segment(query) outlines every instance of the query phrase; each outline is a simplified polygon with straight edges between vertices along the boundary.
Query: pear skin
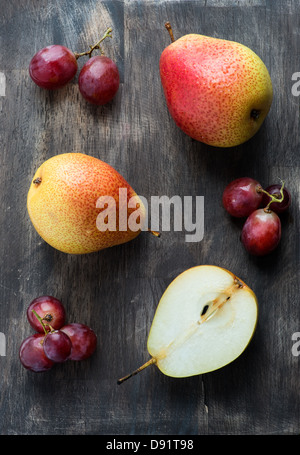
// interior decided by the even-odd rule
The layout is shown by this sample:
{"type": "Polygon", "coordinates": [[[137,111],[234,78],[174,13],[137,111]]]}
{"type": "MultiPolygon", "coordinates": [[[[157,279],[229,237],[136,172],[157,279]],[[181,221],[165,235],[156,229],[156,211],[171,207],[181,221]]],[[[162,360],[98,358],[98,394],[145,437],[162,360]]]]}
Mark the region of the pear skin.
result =
{"type": "Polygon", "coordinates": [[[161,81],[168,109],[177,126],[186,134],[196,140],[212,146],[225,148],[239,145],[247,141],[258,132],[270,109],[273,96],[272,82],[268,71],[262,60],[249,48],[236,42],[194,34],[188,34],[174,41],[162,52],[159,64],[161,81]]]}
{"type": "Polygon", "coordinates": [[[82,254],[94,252],[130,241],[140,234],[145,217],[145,208],[142,202],[128,183],[113,167],[97,158],[80,153],[65,153],[54,156],[43,163],[38,169],[32,179],[27,198],[27,207],[29,216],[33,225],[38,233],[46,242],[59,251],[71,254],[82,254]],[[105,210],[107,220],[115,221],[115,230],[112,223],[109,229],[100,229],[97,220],[101,213],[101,208],[105,210]],[[131,215],[137,216],[137,229],[132,230],[128,221],[131,215]],[[113,204],[100,207],[98,201],[102,198],[110,197],[113,204]],[[127,199],[119,200],[120,189],[126,192],[127,199]],[[128,207],[128,201],[132,198],[136,203],[136,207],[128,207]]]}

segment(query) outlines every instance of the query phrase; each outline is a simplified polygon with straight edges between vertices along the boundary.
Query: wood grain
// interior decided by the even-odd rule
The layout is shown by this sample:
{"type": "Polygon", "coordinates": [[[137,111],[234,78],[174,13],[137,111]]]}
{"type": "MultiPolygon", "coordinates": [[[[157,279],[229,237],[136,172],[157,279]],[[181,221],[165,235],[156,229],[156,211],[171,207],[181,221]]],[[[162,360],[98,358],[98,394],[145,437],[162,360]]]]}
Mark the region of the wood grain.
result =
{"type": "Polygon", "coordinates": [[[0,30],[0,71],[5,74],[7,84],[6,97],[0,97],[0,217],[1,258],[0,263],[0,331],[6,335],[6,357],[0,357],[0,433],[4,435],[57,434],[110,434],[188,435],[249,434],[298,434],[300,421],[299,378],[300,360],[292,355],[292,334],[300,330],[299,305],[299,124],[299,99],[291,94],[292,74],[299,70],[299,15],[297,2],[257,0],[149,1],[142,0],[98,1],[94,0],[80,1],[12,0],[1,1],[0,30]],[[86,256],[69,256],[56,251],[42,241],[32,227],[26,211],[26,196],[34,171],[45,159],[65,151],[79,151],[101,158],[115,167],[139,193],[149,200],[151,196],[202,195],[205,200],[205,233],[200,243],[186,243],[182,232],[164,232],[160,239],[144,233],[128,244],[86,256]],[[159,56],[170,40],[163,24],[167,20],[171,21],[176,37],[192,32],[239,41],[259,54],[269,69],[274,85],[274,100],[269,116],[258,134],[246,144],[226,151],[212,148],[191,140],[176,127],[166,108],[158,71],[159,56]],[[119,387],[116,380],[148,360],[146,345],[148,333],[157,304],[167,285],[182,271],[192,266],[206,263],[220,265],[234,272],[256,291],[259,303],[259,323],[253,340],[243,355],[229,366],[210,374],[180,380],[164,377],[154,366],[119,387]],[[37,50],[49,44],[63,44],[78,52],[93,44],[108,26],[113,27],[113,39],[105,42],[105,52],[117,61],[121,75],[121,86],[116,98],[108,106],[97,108],[89,105],[80,97],[76,78],[64,89],[51,93],[34,86],[28,75],[28,63],[37,50]],[[60,298],[66,306],[69,321],[89,324],[98,335],[98,348],[94,356],[86,362],[62,364],[46,374],[31,374],[20,366],[18,351],[21,341],[32,332],[26,320],[26,308],[34,297],[48,293],[60,298]],[[283,222],[283,236],[279,247],[271,256],[259,259],[248,256],[239,241],[241,224],[227,217],[221,205],[222,190],[230,180],[245,175],[255,177],[265,186],[283,177],[293,196],[293,204],[283,222]]]}

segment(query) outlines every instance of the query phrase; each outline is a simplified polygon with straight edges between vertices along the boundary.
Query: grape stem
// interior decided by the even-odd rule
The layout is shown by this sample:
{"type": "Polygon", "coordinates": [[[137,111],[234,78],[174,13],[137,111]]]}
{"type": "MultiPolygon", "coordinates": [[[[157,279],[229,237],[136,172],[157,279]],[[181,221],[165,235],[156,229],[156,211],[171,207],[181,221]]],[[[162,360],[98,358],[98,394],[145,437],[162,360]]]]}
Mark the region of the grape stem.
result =
{"type": "MultiPolygon", "coordinates": [[[[37,314],[35,310],[32,310],[32,311],[38,320],[41,324],[45,333],[46,336],[48,333],[48,332],[42,318],[37,314]]],[[[54,331],[53,326],[52,328],[49,324],[49,327],[51,332],[54,331]]]]}
{"type": "Polygon", "coordinates": [[[270,212],[270,205],[274,202],[280,203],[284,200],[284,196],[283,191],[285,183],[284,181],[280,180],[282,185],[280,189],[280,197],[277,197],[274,195],[269,194],[268,192],[261,188],[259,188],[258,192],[261,192],[265,194],[269,197],[270,197],[270,200],[266,207],[264,209],[265,212],[270,212]]]}
{"type": "Polygon", "coordinates": [[[100,49],[102,56],[104,53],[101,48],[100,45],[107,37],[112,38],[111,32],[112,34],[112,28],[108,28],[105,33],[102,37],[97,43],[92,46],[90,46],[90,50],[85,52],[79,53],[74,53],[76,59],[77,59],[83,56],[88,55],[90,59],[92,55],[92,52],[96,49],[100,49]]]}

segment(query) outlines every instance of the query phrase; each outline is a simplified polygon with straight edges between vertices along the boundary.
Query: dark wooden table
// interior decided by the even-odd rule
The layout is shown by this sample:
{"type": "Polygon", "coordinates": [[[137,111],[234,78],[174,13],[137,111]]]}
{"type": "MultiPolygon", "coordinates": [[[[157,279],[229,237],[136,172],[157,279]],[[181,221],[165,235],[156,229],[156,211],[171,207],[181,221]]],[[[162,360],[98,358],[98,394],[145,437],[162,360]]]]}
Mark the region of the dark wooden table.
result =
{"type": "Polygon", "coordinates": [[[300,358],[292,354],[293,334],[300,331],[299,268],[299,114],[300,98],[292,94],[292,75],[300,70],[300,21],[298,1],[270,0],[133,1],[95,1],[0,0],[0,70],[6,81],[5,96],[0,96],[0,217],[1,254],[0,259],[0,330],[5,340],[5,356],[2,343],[0,362],[0,431],[2,435],[90,435],[185,435],[298,434],[300,422],[300,358]],[[93,155],[113,165],[139,193],[148,199],[153,195],[203,195],[205,202],[205,232],[202,242],[186,243],[184,232],[165,232],[159,239],[144,232],[133,242],[89,255],[73,256],[58,252],[42,241],[33,228],[26,211],[26,198],[33,172],[44,160],[62,152],[75,152],[93,155]],[[160,54],[170,41],[163,23],[170,20],[176,37],[192,32],[234,40],[245,44],[261,56],[270,72],[274,88],[274,99],[270,113],[258,134],[244,145],[230,149],[216,149],[191,140],[176,127],[167,111],[157,68],[160,54]],[[182,379],[168,378],[153,366],[119,387],[116,380],[148,359],[146,342],[155,309],[167,285],[182,271],[197,264],[215,264],[231,270],[253,288],[259,300],[259,322],[252,342],[241,357],[223,369],[205,375],[182,379]],[[121,76],[120,90],[111,104],[98,108],[90,106],[80,97],[76,77],[66,88],[51,93],[38,88],[29,78],[28,64],[35,51],[50,44],[63,44],[78,52],[86,50],[111,25],[114,39],[105,41],[105,52],[117,61],[121,76]],[[67,362],[42,375],[31,373],[22,367],[18,358],[19,343],[32,332],[26,320],[26,309],[32,299],[43,294],[51,294],[61,299],[66,307],[69,322],[81,322],[91,326],[98,336],[97,350],[93,357],[82,363],[67,362]],[[233,221],[222,209],[221,198],[224,187],[230,180],[246,175],[256,178],[265,186],[282,178],[293,194],[293,204],[284,220],[281,244],[270,256],[258,259],[248,256],[239,240],[241,223],[233,221]]]}

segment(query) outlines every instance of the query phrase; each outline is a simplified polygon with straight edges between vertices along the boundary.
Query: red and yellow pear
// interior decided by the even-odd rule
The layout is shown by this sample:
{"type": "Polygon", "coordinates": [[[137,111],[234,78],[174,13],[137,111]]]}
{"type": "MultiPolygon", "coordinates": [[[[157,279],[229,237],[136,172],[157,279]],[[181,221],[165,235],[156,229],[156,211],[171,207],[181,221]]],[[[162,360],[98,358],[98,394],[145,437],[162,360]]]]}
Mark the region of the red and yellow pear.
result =
{"type": "Polygon", "coordinates": [[[64,153],[52,157],[44,162],[37,170],[32,180],[27,198],[27,207],[30,219],[39,235],[50,245],[60,251],[71,254],[79,254],[90,253],[127,242],[135,238],[141,232],[145,219],[145,208],[141,200],[127,182],[113,167],[99,159],[82,153],[64,153]]]}
{"type": "Polygon", "coordinates": [[[239,145],[247,141],[257,133],[265,119],[270,109],[273,96],[272,82],[267,68],[261,58],[249,48],[237,42],[195,34],[188,34],[176,40],[174,39],[171,27],[168,22],[166,26],[172,38],[172,43],[164,49],[161,55],[159,64],[161,81],[168,109],[177,126],[188,135],[198,141],[212,146],[225,148],[239,145]]]}

